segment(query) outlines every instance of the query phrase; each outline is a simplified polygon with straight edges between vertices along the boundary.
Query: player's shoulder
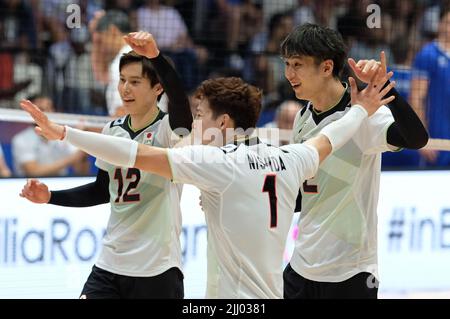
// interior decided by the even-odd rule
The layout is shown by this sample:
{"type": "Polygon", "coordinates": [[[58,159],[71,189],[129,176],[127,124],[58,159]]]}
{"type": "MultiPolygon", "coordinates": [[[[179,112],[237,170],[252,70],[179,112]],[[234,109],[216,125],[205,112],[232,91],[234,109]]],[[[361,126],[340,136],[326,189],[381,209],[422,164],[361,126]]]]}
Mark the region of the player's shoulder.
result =
{"type": "Polygon", "coordinates": [[[311,148],[302,143],[294,143],[286,145],[285,145],[278,147],[279,151],[285,154],[296,153],[296,154],[304,152],[308,152],[312,149],[311,148]]]}
{"type": "Polygon", "coordinates": [[[296,120],[298,120],[308,118],[311,116],[311,102],[307,102],[307,104],[298,111],[296,116],[296,120]]]}
{"type": "Polygon", "coordinates": [[[421,51],[425,53],[434,54],[438,54],[440,50],[438,43],[435,41],[433,41],[424,45],[421,51]]]}
{"type": "Polygon", "coordinates": [[[111,129],[115,127],[122,127],[126,121],[127,117],[128,116],[124,116],[119,118],[118,118],[107,123],[105,127],[107,127],[111,129]]]}
{"type": "Polygon", "coordinates": [[[226,145],[225,145],[221,147],[220,148],[220,149],[223,153],[228,154],[235,152],[238,148],[238,145],[234,144],[228,144],[226,145]]]}
{"type": "Polygon", "coordinates": [[[113,132],[117,132],[117,129],[124,129],[124,125],[126,122],[127,115],[123,117],[117,118],[111,121],[107,122],[104,126],[102,130],[102,134],[112,135],[115,133],[113,132]]]}
{"type": "Polygon", "coordinates": [[[434,41],[424,45],[417,54],[415,59],[417,63],[417,61],[422,59],[424,60],[431,59],[439,55],[440,51],[438,44],[434,41]]]}

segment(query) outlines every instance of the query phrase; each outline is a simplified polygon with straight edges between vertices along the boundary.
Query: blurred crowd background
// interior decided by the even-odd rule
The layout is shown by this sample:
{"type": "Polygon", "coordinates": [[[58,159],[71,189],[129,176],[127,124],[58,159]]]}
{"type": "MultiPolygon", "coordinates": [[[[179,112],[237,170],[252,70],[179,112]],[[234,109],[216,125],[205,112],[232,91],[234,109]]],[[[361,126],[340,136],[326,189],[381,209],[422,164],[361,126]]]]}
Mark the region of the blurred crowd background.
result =
{"type": "MultiPolygon", "coordinates": [[[[385,51],[399,91],[414,107],[424,120],[433,138],[450,138],[450,0],[334,0],[88,0],[0,0],[0,108],[19,108],[19,99],[30,98],[40,107],[49,112],[118,116],[122,114],[120,97],[115,89],[118,78],[118,57],[127,50],[121,36],[131,31],[144,30],[153,34],[162,52],[170,58],[184,82],[186,90],[191,94],[204,79],[221,76],[239,76],[264,90],[263,109],[258,126],[291,129],[296,112],[307,103],[297,100],[284,76],[284,63],[279,54],[280,43],[295,26],[305,23],[315,23],[331,27],[341,33],[348,47],[349,57],[356,59],[379,59],[380,51],[385,51]],[[79,16],[73,15],[79,7],[79,16]],[[380,9],[378,18],[376,8],[380,9]]],[[[94,172],[92,159],[61,143],[49,143],[35,136],[30,125],[0,121],[0,176],[15,176],[87,175],[94,172]]],[[[450,167],[450,152],[418,151],[403,151],[383,156],[383,168],[422,169],[450,167]]],[[[345,82],[349,74],[347,70],[342,77],[345,82]]]]}

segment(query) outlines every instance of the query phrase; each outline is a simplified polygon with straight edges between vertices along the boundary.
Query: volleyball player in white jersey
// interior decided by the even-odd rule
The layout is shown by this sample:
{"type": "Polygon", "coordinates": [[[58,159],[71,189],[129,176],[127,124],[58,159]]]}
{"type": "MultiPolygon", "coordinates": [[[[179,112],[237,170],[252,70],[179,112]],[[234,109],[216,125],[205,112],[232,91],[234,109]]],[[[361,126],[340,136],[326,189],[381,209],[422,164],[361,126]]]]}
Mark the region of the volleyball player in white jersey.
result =
{"type": "MultiPolygon", "coordinates": [[[[393,89],[387,95],[396,97],[389,107],[383,106],[362,124],[357,133],[338,151],[332,154],[321,166],[316,176],[304,183],[297,202],[302,205],[298,224],[299,232],[292,258],[284,273],[284,298],[377,298],[377,207],[381,161],[381,152],[404,148],[421,148],[427,143],[428,135],[420,120],[406,101],[393,89]]],[[[351,108],[351,96],[346,83],[342,83],[339,78],[344,65],[346,56],[345,47],[341,37],[336,31],[316,25],[306,24],[295,28],[282,44],[281,53],[285,60],[285,75],[299,99],[310,100],[309,104],[298,113],[293,127],[293,141],[299,143],[317,135],[326,126],[344,116],[351,108]]],[[[382,52],[380,64],[373,60],[356,62],[350,59],[349,64],[360,79],[367,82],[374,69],[381,68],[380,76],[386,74],[386,62],[382,52]]],[[[383,77],[374,85],[385,86],[383,77]]],[[[300,204],[295,210],[300,211],[300,204]]]]}
{"type": "Polygon", "coordinates": [[[358,93],[355,85],[352,94],[352,102],[360,105],[352,107],[346,116],[321,131],[319,135],[302,144],[289,145],[278,148],[261,143],[257,138],[249,138],[249,133],[256,123],[261,108],[261,91],[237,78],[220,78],[203,82],[197,91],[201,100],[197,110],[197,118],[202,125],[203,144],[212,143],[222,147],[199,145],[170,149],[164,149],[136,143],[130,140],[81,131],[55,124],[29,102],[23,101],[20,105],[32,115],[39,127],[38,132],[50,139],[64,139],[85,151],[115,165],[133,167],[153,173],[177,182],[192,184],[200,188],[208,229],[208,240],[213,256],[207,256],[216,260],[208,263],[208,297],[231,298],[282,298],[282,264],[286,238],[291,224],[297,193],[302,181],[315,175],[319,163],[331,152],[337,150],[380,105],[392,99],[385,100],[381,98],[393,84],[384,89],[370,87],[358,93]],[[234,132],[228,136],[224,135],[227,130],[242,128],[245,134],[234,132]]]}
{"type": "MultiPolygon", "coordinates": [[[[184,297],[183,278],[181,270],[181,248],[179,237],[181,230],[181,213],[179,205],[181,186],[174,185],[162,177],[134,168],[110,164],[98,158],[96,164],[99,169],[96,181],[78,188],[60,191],[48,191],[47,186],[36,180],[30,180],[22,192],[22,196],[36,203],[46,203],[74,207],[84,207],[110,202],[111,211],[101,253],[82,291],[82,298],[180,298],[184,297]]],[[[103,134],[122,137],[135,142],[158,147],[172,147],[176,140],[171,138],[172,131],[178,128],[185,128],[185,133],[189,132],[192,122],[192,117],[188,100],[184,92],[183,86],[175,71],[160,53],[152,36],[146,32],[130,33],[125,39],[134,51],[124,54],[120,61],[120,81],[118,89],[124,105],[129,115],[111,122],[104,127],[103,134]],[[169,115],[162,112],[157,105],[157,100],[164,89],[169,99],[169,115]],[[145,45],[136,46],[135,42],[145,38],[145,45]]]]}

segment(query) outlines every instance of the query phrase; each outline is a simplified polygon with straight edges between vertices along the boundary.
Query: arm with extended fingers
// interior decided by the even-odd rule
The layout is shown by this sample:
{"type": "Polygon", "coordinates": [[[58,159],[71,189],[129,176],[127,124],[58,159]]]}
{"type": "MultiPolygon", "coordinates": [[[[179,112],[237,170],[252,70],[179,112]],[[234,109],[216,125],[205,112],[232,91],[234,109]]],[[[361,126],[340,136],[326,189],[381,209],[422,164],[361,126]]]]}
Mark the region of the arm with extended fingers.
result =
{"type": "Polygon", "coordinates": [[[140,144],[133,140],[91,132],[83,131],[54,123],[35,105],[29,101],[22,101],[20,106],[31,115],[37,125],[36,129],[36,133],[50,140],[63,140],[77,147],[85,152],[101,159],[114,165],[125,167],[133,167],[171,179],[172,173],[168,159],[166,149],[140,144]]]}
{"type": "MultiPolygon", "coordinates": [[[[322,129],[317,136],[306,141],[305,143],[316,148],[319,154],[319,161],[322,162],[328,155],[337,150],[348,142],[358,130],[364,120],[369,116],[376,112],[381,106],[390,102],[396,97],[392,96],[386,97],[387,92],[395,86],[395,81],[384,88],[376,84],[379,79],[378,76],[381,71],[377,71],[373,76],[367,87],[361,91],[358,91],[355,79],[349,77],[349,81],[351,88],[351,100],[352,106],[348,112],[340,119],[329,124],[322,129]]],[[[392,74],[390,75],[385,75],[387,81],[392,74]]]]}
{"type": "MultiPolygon", "coordinates": [[[[387,134],[387,142],[391,145],[404,148],[419,149],[426,145],[429,137],[427,131],[411,105],[401,96],[394,87],[385,96],[394,96],[395,98],[392,102],[388,104],[395,121],[389,128],[387,134]]],[[[367,83],[368,78],[380,69],[379,75],[375,80],[375,85],[384,85],[386,88],[390,82],[382,76],[386,74],[392,76],[393,72],[387,73],[387,64],[385,54],[383,50],[380,55],[380,62],[373,60],[361,60],[357,63],[352,59],[348,60],[349,65],[357,77],[362,81],[367,83]]]]}

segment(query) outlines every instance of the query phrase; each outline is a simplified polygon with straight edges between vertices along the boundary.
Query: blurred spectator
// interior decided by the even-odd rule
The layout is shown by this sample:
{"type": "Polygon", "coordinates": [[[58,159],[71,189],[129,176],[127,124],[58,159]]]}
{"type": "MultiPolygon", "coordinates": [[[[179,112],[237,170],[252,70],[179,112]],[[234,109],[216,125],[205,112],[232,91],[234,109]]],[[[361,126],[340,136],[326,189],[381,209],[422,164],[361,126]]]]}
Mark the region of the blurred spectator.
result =
{"type": "MultiPolygon", "coordinates": [[[[414,62],[413,67],[420,72],[412,79],[411,90],[411,98],[412,104],[425,125],[428,129],[430,137],[435,138],[450,139],[450,109],[449,105],[450,97],[450,6],[441,9],[438,31],[438,36],[436,40],[430,43],[426,44],[416,56],[414,62]]],[[[439,152],[432,150],[426,150],[422,149],[420,152],[422,156],[426,161],[428,165],[437,166],[450,166],[450,152],[439,152]]]]}
{"type": "Polygon", "coordinates": [[[2,147],[0,143],[0,177],[9,177],[11,176],[11,172],[7,165],[5,160],[4,157],[2,147]]]}
{"type": "Polygon", "coordinates": [[[224,37],[226,48],[232,54],[237,55],[240,50],[248,45],[249,40],[258,32],[263,28],[263,9],[260,1],[248,0],[216,0],[220,18],[224,20],[225,37],[224,37]]]}
{"type": "Polygon", "coordinates": [[[0,0],[0,64],[1,68],[0,75],[0,107],[11,107],[12,104],[15,104],[13,100],[16,93],[20,92],[30,84],[31,80],[19,80],[15,79],[15,75],[16,71],[14,67],[15,61],[15,53],[27,49],[35,48],[37,43],[36,28],[36,24],[30,8],[27,2],[20,0],[0,0]]]}
{"type": "Polygon", "coordinates": [[[104,0],[104,9],[105,11],[114,10],[118,10],[128,15],[130,24],[131,30],[139,30],[137,27],[136,18],[137,20],[136,14],[136,10],[139,6],[139,4],[144,1],[128,0],[104,0]]]}
{"type": "Polygon", "coordinates": [[[298,101],[292,100],[288,100],[281,103],[276,110],[275,118],[274,121],[268,123],[263,126],[266,127],[276,127],[280,129],[288,130],[292,130],[293,125],[295,117],[299,110],[303,107],[298,101]]]}
{"type": "Polygon", "coordinates": [[[147,31],[153,35],[160,48],[161,51],[172,59],[177,69],[184,81],[185,87],[188,91],[193,90],[199,82],[199,64],[205,63],[208,55],[206,50],[202,47],[195,47],[188,33],[188,30],[183,19],[179,13],[175,8],[159,4],[161,0],[146,0],[144,5],[138,8],[137,13],[137,25],[139,30],[147,31]]]}
{"type": "Polygon", "coordinates": [[[90,58],[90,54],[86,50],[86,44],[89,40],[89,32],[86,26],[81,26],[81,28],[75,28],[70,31],[70,39],[71,51],[65,64],[64,69],[64,90],[63,95],[64,107],[64,111],[68,112],[88,114],[105,114],[102,105],[95,105],[92,96],[101,94],[101,87],[95,82],[90,58]]]}
{"type": "MultiPolygon", "coordinates": [[[[74,147],[59,141],[48,141],[44,138],[36,134],[33,127],[29,127],[13,137],[12,142],[12,153],[16,173],[20,176],[53,176],[57,175],[61,176],[68,175],[70,166],[72,166],[76,174],[85,175],[89,172],[89,167],[86,155],[74,147]]],[[[48,97],[42,96],[36,96],[29,99],[34,103],[43,111],[48,112],[54,112],[53,103],[48,97]]]]}
{"type": "Polygon", "coordinates": [[[42,13],[43,23],[50,34],[47,37],[51,38],[51,42],[58,42],[66,40],[67,36],[67,27],[66,25],[69,14],[68,9],[70,5],[78,5],[80,9],[81,24],[87,24],[94,16],[95,12],[101,9],[103,0],[40,0],[40,10],[42,13]]]}
{"type": "Polygon", "coordinates": [[[381,17],[380,28],[374,27],[369,27],[367,24],[367,19],[369,15],[367,11],[368,6],[373,3],[369,0],[353,0],[347,14],[338,20],[338,30],[342,35],[350,49],[349,56],[356,60],[356,61],[364,59],[379,59],[379,52],[384,51],[388,60],[391,60],[391,53],[388,44],[388,34],[391,29],[392,19],[388,12],[382,12],[381,17]]]}
{"type": "Polygon", "coordinates": [[[447,8],[450,4],[450,0],[442,0],[438,1],[432,1],[433,4],[427,8],[426,8],[421,20],[419,27],[421,28],[422,34],[426,42],[431,41],[437,37],[438,33],[440,15],[442,8],[447,8]]]}
{"type": "Polygon", "coordinates": [[[278,141],[270,139],[266,139],[263,133],[261,133],[263,140],[268,143],[278,146],[285,145],[289,143],[291,132],[295,118],[298,112],[302,108],[302,104],[297,101],[293,100],[286,100],[279,105],[276,109],[275,113],[274,120],[265,124],[263,127],[266,128],[276,128],[280,129],[279,134],[280,139],[278,141]]]}
{"type": "Polygon", "coordinates": [[[311,23],[314,24],[316,23],[316,19],[313,10],[313,1],[311,0],[298,0],[297,3],[297,7],[295,8],[293,13],[294,23],[295,26],[300,25],[307,23],[311,23]]]}
{"type": "Polygon", "coordinates": [[[240,51],[247,48],[251,39],[253,38],[253,36],[264,29],[263,18],[263,11],[258,1],[250,0],[244,0],[242,4],[240,19],[241,20],[239,32],[238,45],[237,49],[240,51]]]}
{"type": "MultiPolygon", "coordinates": [[[[413,49],[410,44],[409,37],[400,36],[394,39],[391,49],[394,61],[393,66],[389,69],[394,72],[394,74],[390,81],[396,81],[396,89],[403,98],[411,104],[410,94],[411,88],[411,81],[413,77],[412,61],[413,57],[413,49]]],[[[384,152],[382,155],[382,165],[385,169],[387,167],[398,168],[404,167],[413,168],[418,168],[420,165],[420,153],[416,150],[405,149],[398,152],[384,152]]]]}
{"type": "Polygon", "coordinates": [[[29,83],[29,85],[15,95],[15,101],[14,105],[18,105],[19,101],[24,98],[35,95],[42,91],[43,85],[43,71],[41,66],[36,63],[32,62],[32,57],[29,52],[25,51],[15,54],[14,73],[14,83],[29,83]]]}
{"type": "Polygon", "coordinates": [[[1,15],[0,24],[0,47],[3,48],[24,49],[37,47],[36,22],[33,15],[28,1],[18,0],[0,0],[0,11],[1,15]]]}
{"type": "Polygon", "coordinates": [[[263,15],[264,21],[267,25],[273,16],[273,15],[277,13],[290,11],[290,10],[294,9],[297,5],[298,0],[280,0],[276,1],[272,0],[262,0],[263,6],[263,15]]]}
{"type": "Polygon", "coordinates": [[[109,115],[118,117],[126,114],[117,88],[120,80],[119,67],[120,56],[132,50],[124,41],[123,36],[131,31],[128,16],[123,12],[115,10],[110,10],[105,13],[101,12],[97,13],[96,17],[92,20],[89,27],[92,35],[93,43],[91,55],[91,60],[95,78],[101,82],[107,85],[106,92],[106,102],[109,115]]]}
{"type": "Polygon", "coordinates": [[[415,40],[419,39],[420,34],[418,25],[419,13],[420,13],[419,9],[420,7],[417,1],[405,0],[399,0],[395,1],[388,1],[388,11],[391,18],[392,16],[391,30],[387,33],[388,39],[388,44],[394,44],[393,39],[407,38],[411,40],[415,40]]]}
{"type": "Polygon", "coordinates": [[[187,28],[180,14],[175,8],[163,5],[160,4],[160,0],[146,0],[144,5],[138,8],[137,13],[137,21],[138,29],[149,32],[153,35],[160,48],[163,49],[176,51],[184,49],[191,46],[191,42],[187,30],[187,28]]]}
{"type": "Polygon", "coordinates": [[[366,21],[368,15],[366,11],[365,3],[366,7],[369,3],[368,1],[351,0],[348,10],[343,16],[337,19],[337,30],[342,36],[348,46],[349,46],[358,38],[364,37],[364,34],[367,28],[366,21]]]}
{"type": "Polygon", "coordinates": [[[261,42],[258,45],[254,40],[252,47],[252,51],[264,47],[260,52],[253,51],[254,55],[252,82],[263,89],[267,101],[275,101],[279,99],[279,86],[286,82],[284,75],[284,61],[280,58],[279,51],[279,47],[284,38],[285,38],[294,27],[292,14],[283,12],[285,13],[275,13],[270,20],[267,36],[257,35],[257,39],[261,42]]]}
{"type": "Polygon", "coordinates": [[[319,0],[314,2],[314,11],[317,24],[324,25],[336,30],[338,29],[338,23],[339,19],[346,15],[351,7],[350,0],[319,0]]]}

